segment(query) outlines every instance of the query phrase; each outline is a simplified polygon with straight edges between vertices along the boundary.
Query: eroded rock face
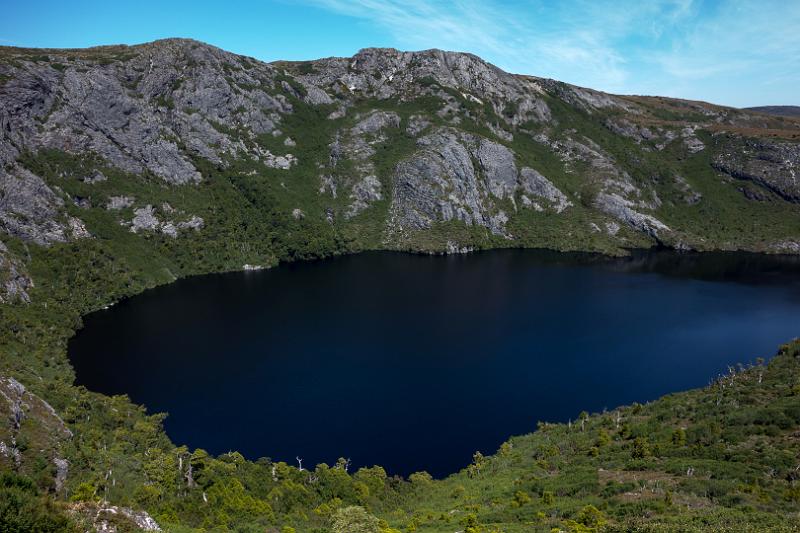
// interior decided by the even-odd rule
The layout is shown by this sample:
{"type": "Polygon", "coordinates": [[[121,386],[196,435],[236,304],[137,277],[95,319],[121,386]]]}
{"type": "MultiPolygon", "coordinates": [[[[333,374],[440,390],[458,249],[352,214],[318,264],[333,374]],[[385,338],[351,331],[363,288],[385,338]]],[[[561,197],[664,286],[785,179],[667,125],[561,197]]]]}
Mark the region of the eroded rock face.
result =
{"type": "Polygon", "coordinates": [[[30,303],[30,297],[28,292],[33,286],[33,282],[29,276],[26,268],[22,261],[13,255],[2,241],[0,241],[0,303],[12,303],[17,302],[30,303]]]}
{"type": "Polygon", "coordinates": [[[344,215],[346,219],[355,217],[376,202],[384,198],[383,187],[371,158],[375,153],[374,144],[386,141],[387,130],[400,128],[400,116],[393,112],[374,110],[361,117],[350,130],[340,132],[330,147],[329,163],[331,170],[335,170],[340,161],[345,158],[354,162],[353,171],[344,175],[339,175],[336,180],[330,173],[323,174],[320,179],[320,193],[329,194],[336,199],[339,190],[349,189],[348,197],[350,202],[344,215]]]}
{"type": "Polygon", "coordinates": [[[425,83],[434,82],[442,86],[461,90],[465,99],[491,102],[499,114],[505,111],[508,101],[514,101],[515,113],[505,115],[510,123],[517,124],[530,120],[545,121],[550,120],[550,110],[541,96],[542,92],[536,79],[513,76],[471,54],[431,50],[416,52],[403,52],[393,49],[368,48],[360,51],[352,58],[331,58],[314,61],[314,72],[298,76],[303,80],[332,92],[376,97],[382,99],[407,97],[411,93],[419,93],[420,79],[425,83]]]}
{"type": "Polygon", "coordinates": [[[480,139],[475,154],[483,172],[489,191],[496,197],[502,199],[512,196],[517,187],[518,174],[513,153],[506,146],[486,139],[480,139]]]}
{"type": "Polygon", "coordinates": [[[716,169],[738,179],[748,180],[758,184],[793,202],[800,203],[800,145],[795,143],[738,137],[730,139],[720,139],[723,144],[723,151],[713,160],[716,169]]]}
{"type": "MultiPolygon", "coordinates": [[[[76,154],[96,153],[113,166],[131,173],[151,172],[171,184],[197,183],[202,177],[189,158],[195,155],[223,165],[225,154],[255,155],[230,132],[244,124],[252,134],[268,133],[276,129],[281,113],[292,111],[284,96],[269,94],[274,85],[275,71],[270,65],[245,58],[194,41],[174,39],[129,48],[130,56],[127,60],[103,64],[74,57],[69,61],[54,52],[53,62],[60,62],[66,67],[58,71],[46,63],[24,62],[10,72],[12,79],[0,88],[0,120],[5,132],[0,139],[0,162],[11,163],[22,150],[53,148],[76,154]]],[[[276,156],[275,166],[283,168],[288,164],[276,156]]],[[[323,100],[315,90],[316,100],[323,100]]]]}
{"type": "Polygon", "coordinates": [[[659,234],[670,230],[668,226],[651,215],[642,213],[635,210],[636,204],[618,194],[602,192],[598,194],[595,200],[595,205],[604,212],[627,224],[633,228],[643,232],[658,240],[662,237],[659,234]]]}
{"type": "Polygon", "coordinates": [[[556,187],[546,178],[534,169],[525,167],[521,170],[520,179],[522,187],[527,194],[543,199],[549,202],[557,213],[560,213],[569,207],[573,205],[567,198],[565,194],[556,187]]]}
{"type": "MultiPolygon", "coordinates": [[[[134,216],[130,222],[124,221],[121,224],[130,226],[130,231],[134,233],[147,232],[159,232],[176,239],[179,235],[179,230],[189,230],[200,231],[204,226],[204,220],[200,217],[193,215],[187,220],[176,222],[172,220],[162,220],[158,218],[156,208],[151,205],[147,205],[140,208],[134,209],[134,216]]],[[[162,212],[169,216],[182,215],[165,203],[161,208],[162,212]]]]}
{"type": "Polygon", "coordinates": [[[162,531],[161,527],[147,512],[134,510],[130,508],[111,505],[106,503],[91,503],[84,502],[71,505],[71,514],[81,522],[85,523],[98,533],[114,533],[133,530],[146,531],[162,531]]]}
{"type": "MultiPolygon", "coordinates": [[[[229,157],[248,158],[262,162],[266,168],[287,170],[298,162],[294,154],[273,154],[252,142],[245,143],[237,134],[243,127],[249,136],[275,132],[283,114],[292,111],[292,106],[275,90],[274,67],[199,43],[178,39],[125,48],[124,58],[98,62],[91,54],[66,56],[57,51],[47,51],[49,61],[28,61],[22,55],[18,61],[0,63],[0,184],[0,230],[10,236],[41,245],[92,237],[81,219],[68,215],[62,195],[16,161],[23,154],[53,149],[79,156],[93,154],[100,157],[104,164],[132,174],[155,176],[170,186],[192,185],[202,180],[192,158],[202,158],[224,167],[229,157]]],[[[204,224],[199,217],[159,223],[146,210],[136,214],[131,224],[135,231],[157,229],[170,236],[178,236],[180,229],[200,229],[204,224]]],[[[5,297],[27,300],[26,277],[20,277],[20,267],[5,255],[1,266],[5,297]]],[[[116,210],[132,207],[135,199],[120,195],[110,197],[106,208],[116,210]]],[[[81,179],[84,183],[93,184],[108,180],[100,170],[93,170],[81,179]]],[[[88,210],[92,205],[86,198],[75,204],[88,210]]],[[[321,102],[326,98],[311,90],[311,97],[321,102]]]]}
{"type": "Polygon", "coordinates": [[[635,140],[639,145],[643,142],[650,141],[657,138],[657,134],[649,128],[637,125],[624,118],[609,118],[604,121],[604,125],[610,130],[616,134],[635,140]]]}
{"type": "Polygon", "coordinates": [[[398,165],[394,177],[394,189],[390,220],[390,231],[418,230],[429,228],[436,220],[447,221],[455,219],[468,224],[490,225],[482,201],[483,192],[481,191],[469,151],[461,142],[457,133],[446,129],[421,138],[418,142],[419,150],[412,157],[398,165]]]}
{"type": "Polygon", "coordinates": [[[775,243],[770,246],[770,250],[774,252],[785,254],[800,254],[800,241],[795,241],[788,240],[775,243]]]}
{"type": "Polygon", "coordinates": [[[355,135],[372,134],[376,134],[381,130],[387,128],[399,128],[400,124],[400,118],[396,113],[381,111],[374,111],[358,122],[351,130],[351,134],[355,135]]]}
{"type": "Polygon", "coordinates": [[[58,196],[37,176],[25,169],[17,166],[7,170],[0,168],[0,228],[9,235],[42,245],[46,245],[56,242],[64,242],[73,236],[72,229],[62,211],[63,199],[58,196]]]}
{"type": "Polygon", "coordinates": [[[604,150],[592,140],[585,137],[579,140],[569,138],[558,140],[551,139],[541,133],[536,137],[537,141],[550,147],[565,163],[569,171],[577,162],[588,166],[585,172],[588,182],[598,185],[599,191],[593,202],[593,206],[600,211],[657,240],[661,239],[660,233],[670,231],[669,227],[650,214],[640,212],[657,208],[662,204],[653,189],[646,191],[604,150]]]}
{"type": "MultiPolygon", "coordinates": [[[[509,237],[505,227],[509,219],[503,201],[509,201],[515,210],[517,193],[526,193],[543,199],[551,204],[557,214],[572,205],[563,193],[541,174],[530,168],[518,170],[513,152],[504,145],[479,136],[464,133],[454,129],[444,128],[422,137],[417,142],[418,151],[397,166],[394,176],[394,186],[388,234],[426,229],[438,221],[458,220],[466,224],[484,226],[497,235],[509,237]]],[[[523,207],[535,207],[533,203],[523,195],[523,207]]]]}
{"type": "Polygon", "coordinates": [[[696,136],[696,127],[686,127],[680,132],[685,146],[690,153],[694,154],[704,150],[706,145],[696,136]]]}
{"type": "Polygon", "coordinates": [[[155,209],[150,205],[134,210],[134,217],[131,221],[131,231],[135,233],[142,231],[153,231],[158,230],[161,226],[161,222],[155,217],[155,209]]]}

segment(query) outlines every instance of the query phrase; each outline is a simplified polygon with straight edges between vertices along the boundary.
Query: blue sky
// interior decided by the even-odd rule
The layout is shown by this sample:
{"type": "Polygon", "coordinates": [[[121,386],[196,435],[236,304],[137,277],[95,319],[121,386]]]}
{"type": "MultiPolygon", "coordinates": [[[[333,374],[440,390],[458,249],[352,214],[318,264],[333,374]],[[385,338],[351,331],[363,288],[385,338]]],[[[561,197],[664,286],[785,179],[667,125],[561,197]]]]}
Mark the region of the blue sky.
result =
{"type": "Polygon", "coordinates": [[[0,44],[37,47],[76,47],[121,43],[133,44],[170,36],[189,37],[205,41],[228,50],[265,60],[302,59],[351,54],[366,46],[386,46],[409,50],[436,48],[472,52],[508,71],[555,78],[580,85],[623,94],[654,94],[705,100],[735,106],[778,104],[800,105],[800,0],[724,1],[700,0],[562,0],[447,1],[439,0],[323,0],[135,1],[5,0],[0,21],[0,44]]]}

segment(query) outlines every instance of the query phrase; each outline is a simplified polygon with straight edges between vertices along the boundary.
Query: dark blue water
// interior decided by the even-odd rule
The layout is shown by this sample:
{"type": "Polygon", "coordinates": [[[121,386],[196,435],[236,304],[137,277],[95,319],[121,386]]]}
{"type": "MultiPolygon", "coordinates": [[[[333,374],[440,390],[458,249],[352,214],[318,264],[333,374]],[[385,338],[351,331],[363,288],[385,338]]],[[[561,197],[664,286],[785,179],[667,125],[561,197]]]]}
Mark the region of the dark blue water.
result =
{"type": "Polygon", "coordinates": [[[492,453],[507,436],[534,431],[538,420],[565,421],[584,410],[596,411],[706,384],[731,364],[772,356],[778,345],[800,334],[800,263],[795,259],[737,254],[638,253],[634,258],[617,260],[539,251],[496,251],[455,257],[435,257],[388,253],[370,253],[324,261],[286,265],[267,271],[195,277],[152,290],[85,318],[85,328],[71,341],[69,350],[80,385],[109,394],[125,393],[152,411],[168,411],[166,430],[175,442],[219,453],[237,449],[250,458],[266,457],[291,462],[299,455],[307,466],[348,456],[356,466],[379,464],[395,475],[424,469],[440,477],[466,466],[475,450],[492,453]]]}

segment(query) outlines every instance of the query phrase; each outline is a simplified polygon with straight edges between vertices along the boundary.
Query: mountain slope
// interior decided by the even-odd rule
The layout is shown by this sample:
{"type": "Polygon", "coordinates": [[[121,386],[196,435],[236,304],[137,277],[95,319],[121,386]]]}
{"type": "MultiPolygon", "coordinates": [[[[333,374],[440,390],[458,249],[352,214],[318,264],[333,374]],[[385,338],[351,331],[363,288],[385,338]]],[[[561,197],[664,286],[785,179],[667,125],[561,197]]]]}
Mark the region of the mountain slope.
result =
{"type": "MultiPolygon", "coordinates": [[[[651,97],[618,97],[549,80],[508,74],[471,55],[438,51],[408,52],[369,48],[352,57],[269,65],[189,40],[168,40],[136,46],[73,50],[0,49],[0,188],[0,226],[9,238],[41,245],[97,237],[121,225],[138,233],[179,240],[222,230],[208,201],[210,187],[230,188],[231,202],[243,202],[261,224],[282,223],[351,241],[354,248],[458,249],[485,246],[541,246],[608,251],[657,244],[682,248],[787,251],[797,249],[799,188],[793,177],[797,170],[800,123],[702,103],[651,97]]],[[[4,251],[4,298],[25,297],[27,278],[20,256],[4,251]]],[[[264,253],[228,259],[230,268],[265,261],[264,253]]]]}
{"type": "Polygon", "coordinates": [[[800,106],[761,106],[757,107],[743,108],[748,111],[752,111],[769,115],[788,117],[800,117],[800,106]]]}
{"type": "MultiPolygon", "coordinates": [[[[706,408],[691,421],[701,434],[690,448],[663,451],[672,437],[652,429],[664,455],[648,453],[634,466],[621,460],[666,413],[631,420],[630,434],[613,427],[614,457],[608,458],[562,427],[553,431],[565,440],[553,460],[549,429],[519,443],[513,465],[432,483],[422,474],[409,482],[388,477],[378,468],[348,473],[345,465],[306,472],[266,460],[253,463],[234,453],[218,458],[172,445],[161,428],[161,415],[150,416],[124,398],[107,398],[75,387],[65,347],[85,313],[178,277],[372,249],[453,252],[495,247],[541,247],[620,254],[627,248],[648,246],[800,253],[800,121],[701,103],[657,97],[620,97],[540,78],[508,74],[474,56],[436,50],[413,52],[367,48],[353,57],[267,64],[190,40],[172,39],[140,45],[68,50],[0,48],[0,364],[3,382],[22,399],[8,404],[14,421],[3,435],[0,462],[17,477],[0,478],[0,490],[39,511],[44,522],[69,512],[72,522],[113,515],[124,524],[136,512],[105,509],[107,503],[147,510],[175,528],[259,530],[286,525],[304,530],[324,530],[337,513],[359,518],[347,505],[362,505],[398,528],[479,531],[482,522],[509,532],[529,527],[580,529],[569,521],[607,520],[617,528],[660,523],[694,527],[708,508],[716,525],[776,527],[797,516],[796,479],[789,466],[796,451],[794,411],[770,412],[764,421],[716,420],[706,408]],[[680,507],[652,503],[623,505],[638,468],[673,488],[680,507]],[[776,472],[767,475],[746,469],[735,455],[745,448],[770,452],[757,457],[776,472]],[[661,458],[695,456],[703,476],[679,480],[677,466],[661,458]],[[716,426],[732,423],[767,428],[740,441],[716,426]],[[73,434],[46,439],[41,429],[60,425],[73,434]],[[606,472],[627,491],[604,490],[612,480],[606,472]],[[580,512],[591,502],[603,513],[580,512]],[[531,505],[517,490],[542,501],[531,505]],[[546,492],[565,502],[554,507],[546,492]],[[29,411],[26,427],[16,418],[29,411]]],[[[776,365],[788,368],[764,397],[783,406],[796,383],[796,357],[784,354],[776,365]]],[[[708,405],[720,388],[679,397],[688,410],[697,395],[708,405]]],[[[599,415],[588,424],[592,432],[607,422],[599,415]]]]}

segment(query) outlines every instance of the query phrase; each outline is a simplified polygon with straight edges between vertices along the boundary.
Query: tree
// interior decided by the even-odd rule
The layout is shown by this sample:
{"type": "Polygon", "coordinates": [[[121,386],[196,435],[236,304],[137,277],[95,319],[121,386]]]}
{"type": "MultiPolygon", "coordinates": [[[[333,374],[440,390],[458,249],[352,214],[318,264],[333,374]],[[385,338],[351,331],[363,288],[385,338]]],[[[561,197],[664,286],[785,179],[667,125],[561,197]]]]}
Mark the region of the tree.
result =
{"type": "Polygon", "coordinates": [[[93,501],[97,500],[96,494],[97,490],[91,483],[85,482],[81,482],[74,491],[70,499],[74,502],[87,501],[93,501]]]}
{"type": "Polygon", "coordinates": [[[513,447],[512,443],[508,441],[504,442],[503,442],[498,450],[498,455],[501,457],[506,457],[510,455],[512,451],[513,447]]]}
{"type": "Polygon", "coordinates": [[[486,460],[484,455],[480,451],[476,451],[473,455],[473,463],[467,467],[467,473],[469,477],[474,477],[478,475],[485,464],[486,460]]]}
{"type": "Polygon", "coordinates": [[[515,507],[520,507],[530,502],[531,498],[529,494],[523,491],[516,491],[512,504],[515,507]]]}
{"type": "Polygon", "coordinates": [[[581,422],[581,431],[585,431],[585,423],[589,416],[587,412],[583,411],[579,414],[579,418],[581,422]]]}
{"type": "Polygon", "coordinates": [[[464,527],[464,533],[480,533],[481,529],[482,529],[478,521],[477,515],[473,513],[468,513],[462,520],[462,524],[464,527]]]}
{"type": "Polygon", "coordinates": [[[357,471],[353,477],[357,481],[362,482],[368,486],[371,494],[380,495],[384,490],[387,477],[385,470],[379,466],[374,466],[370,468],[362,468],[357,471]]]}
{"type": "Polygon", "coordinates": [[[600,429],[594,445],[600,448],[610,444],[611,439],[608,433],[605,429],[600,429]]]}
{"type": "Polygon", "coordinates": [[[590,529],[590,531],[596,531],[603,527],[606,523],[605,515],[593,505],[584,506],[578,515],[576,522],[590,529]]]}
{"type": "Polygon", "coordinates": [[[672,441],[674,445],[679,446],[686,446],[686,431],[682,428],[677,428],[672,434],[672,441]]]}
{"type": "Polygon", "coordinates": [[[632,457],[636,459],[641,459],[650,456],[651,452],[649,444],[646,438],[642,437],[635,437],[633,444],[632,457]]]}
{"type": "Polygon", "coordinates": [[[350,506],[337,510],[333,517],[331,527],[333,533],[380,533],[379,519],[367,512],[363,507],[357,506],[350,506]]]}
{"type": "Polygon", "coordinates": [[[36,485],[29,479],[12,473],[2,472],[0,476],[0,530],[11,532],[23,532],[32,531],[44,533],[76,532],[81,531],[54,503],[50,497],[39,494],[36,485]]]}
{"type": "Polygon", "coordinates": [[[412,473],[409,477],[409,480],[415,488],[421,488],[429,485],[433,480],[432,476],[426,471],[412,473]]]}

